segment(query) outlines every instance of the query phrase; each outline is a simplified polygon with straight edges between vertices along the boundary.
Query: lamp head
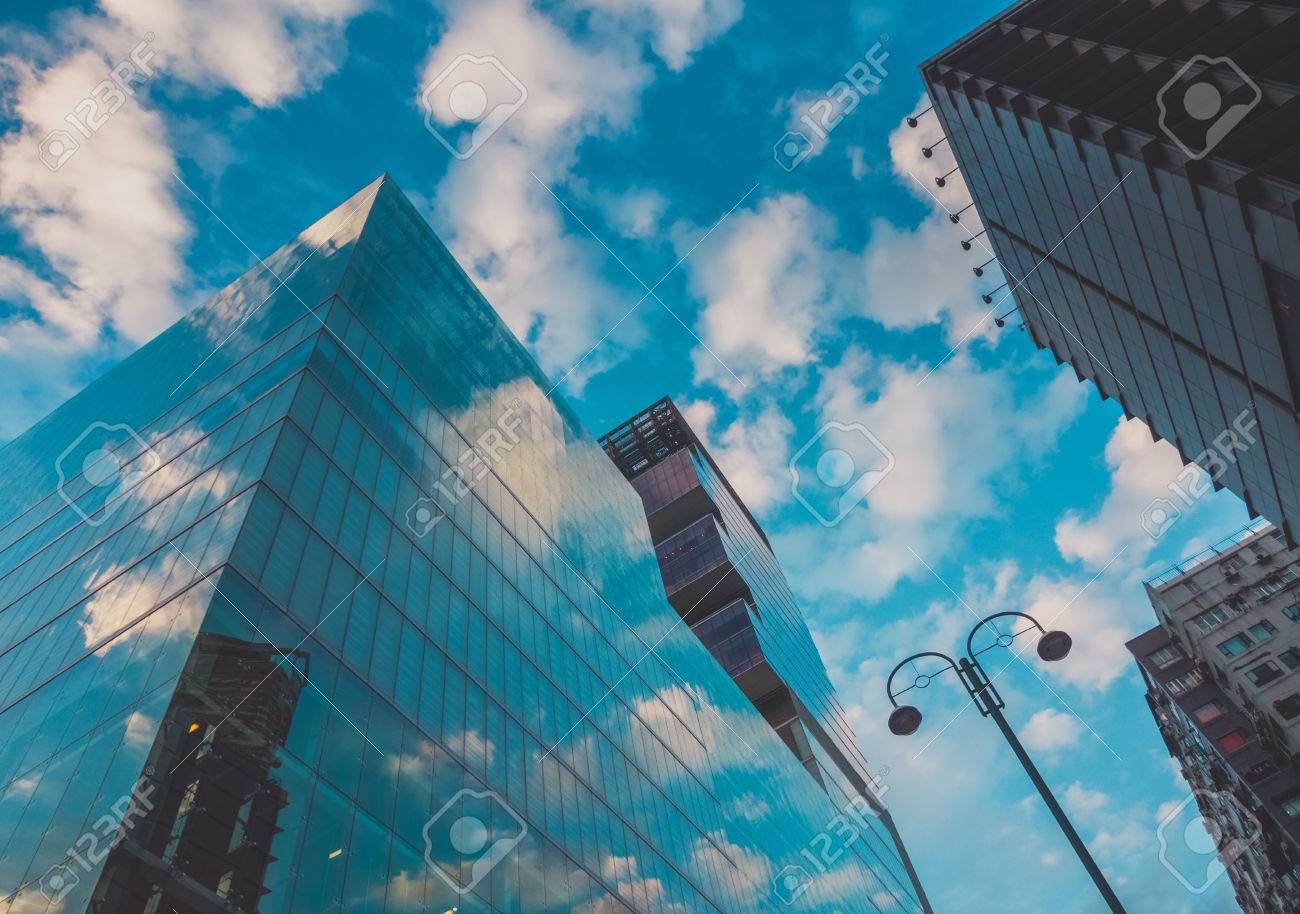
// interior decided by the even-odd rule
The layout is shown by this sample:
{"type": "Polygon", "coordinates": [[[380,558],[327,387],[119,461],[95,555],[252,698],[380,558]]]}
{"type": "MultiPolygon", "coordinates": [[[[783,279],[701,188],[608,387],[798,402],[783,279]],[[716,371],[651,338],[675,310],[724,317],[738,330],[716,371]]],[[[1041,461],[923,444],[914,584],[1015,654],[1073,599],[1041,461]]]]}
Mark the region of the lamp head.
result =
{"type": "Polygon", "coordinates": [[[973,268],[973,272],[976,277],[982,277],[984,274],[983,268],[978,266],[973,268]]]}
{"type": "Polygon", "coordinates": [[[931,147],[922,147],[922,153],[925,158],[931,158],[933,153],[931,147]]]}
{"type": "Polygon", "coordinates": [[[894,735],[903,736],[912,735],[918,730],[922,720],[922,713],[914,706],[903,705],[895,708],[891,713],[888,721],[889,729],[894,735]]]}
{"type": "Polygon", "coordinates": [[[907,116],[906,121],[907,125],[911,128],[915,128],[917,125],[917,119],[911,116],[907,116]]]}
{"type": "Polygon", "coordinates": [[[996,327],[1001,328],[1005,326],[1005,319],[998,317],[1000,318],[995,318],[995,323],[996,327]]]}
{"type": "Polygon", "coordinates": [[[961,218],[956,214],[949,214],[950,221],[954,224],[958,224],[961,218]]]}
{"type": "Polygon", "coordinates": [[[937,186],[941,188],[946,187],[946,179],[942,177],[936,177],[935,181],[937,186]]]}
{"type": "Polygon", "coordinates": [[[989,293],[985,293],[981,295],[982,300],[987,304],[992,304],[992,297],[989,293]]]}
{"type": "Polygon", "coordinates": [[[966,251],[971,251],[971,244],[969,240],[962,240],[961,245],[962,249],[966,251]]]}
{"type": "Polygon", "coordinates": [[[1043,635],[1037,646],[1037,652],[1041,659],[1048,662],[1055,662],[1063,659],[1070,653],[1072,646],[1072,637],[1062,630],[1054,630],[1043,635]]]}

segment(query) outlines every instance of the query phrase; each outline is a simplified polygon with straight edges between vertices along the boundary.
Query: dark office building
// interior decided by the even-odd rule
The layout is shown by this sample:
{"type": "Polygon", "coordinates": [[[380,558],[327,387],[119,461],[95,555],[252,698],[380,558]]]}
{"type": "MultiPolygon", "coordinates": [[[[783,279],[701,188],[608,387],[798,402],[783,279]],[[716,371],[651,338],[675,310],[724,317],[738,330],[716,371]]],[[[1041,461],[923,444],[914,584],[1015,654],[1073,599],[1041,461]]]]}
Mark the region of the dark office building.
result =
{"type": "Polygon", "coordinates": [[[1147,699],[1171,756],[1176,759],[1192,791],[1184,806],[1165,817],[1156,830],[1161,860],[1190,891],[1199,892],[1226,872],[1245,914],[1290,914],[1300,909],[1300,550],[1289,548],[1275,528],[1261,520],[1146,583],[1159,625],[1128,642],[1147,686],[1147,699]],[[1218,847],[1189,839],[1188,824],[1201,816],[1218,847]]]}
{"type": "Polygon", "coordinates": [[[0,450],[0,846],[0,913],[20,914],[417,914],[620,914],[682,911],[745,914],[783,908],[825,914],[911,914],[926,910],[871,810],[843,809],[817,739],[797,758],[668,602],[640,499],[404,196],[388,178],[374,182],[0,450]]]}
{"type": "Polygon", "coordinates": [[[1035,345],[1045,347],[1178,449],[1213,472],[1217,464],[1203,453],[1219,450],[1237,422],[1255,430],[1261,440],[1233,454],[1215,481],[1241,495],[1252,512],[1275,522],[1292,541],[1300,532],[1300,400],[1300,237],[1297,233],[1300,161],[1300,10],[1294,2],[1232,2],[1228,0],[1023,0],[929,59],[920,68],[939,122],[926,115],[917,127],[947,138],[987,234],[971,241],[973,265],[995,254],[1035,345]]]}
{"type": "Polygon", "coordinates": [[[818,651],[765,534],[670,398],[665,397],[599,439],[609,455],[640,495],[669,602],[818,784],[842,807],[859,797],[879,820],[861,849],[887,860],[895,878],[926,911],[930,908],[889,814],[876,795],[875,784],[832,687],[818,651]]]}

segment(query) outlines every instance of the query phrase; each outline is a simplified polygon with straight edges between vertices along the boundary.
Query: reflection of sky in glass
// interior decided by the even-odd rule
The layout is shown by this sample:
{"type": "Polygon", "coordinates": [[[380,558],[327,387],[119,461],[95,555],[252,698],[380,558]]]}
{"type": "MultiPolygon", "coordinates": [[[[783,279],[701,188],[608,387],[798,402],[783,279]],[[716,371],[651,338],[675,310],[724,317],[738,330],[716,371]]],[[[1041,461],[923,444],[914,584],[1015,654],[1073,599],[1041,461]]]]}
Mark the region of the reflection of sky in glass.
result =
{"type": "MultiPolygon", "coordinates": [[[[393,185],[372,186],[268,261],[303,302],[259,267],[84,391],[0,454],[0,470],[16,482],[0,505],[0,885],[0,893],[24,886],[9,910],[82,911],[93,896],[105,911],[138,909],[158,890],[164,903],[187,909],[153,878],[150,861],[172,861],[215,902],[250,897],[260,912],[389,911],[771,911],[771,878],[824,830],[838,811],[667,604],[637,497],[520,347],[393,185]],[[460,791],[490,790],[528,825],[518,843],[463,897],[423,859],[429,818],[460,791]],[[47,905],[38,881],[150,765],[160,801],[117,850],[87,870],[62,902],[47,905]],[[524,437],[423,536],[405,525],[406,510],[441,478],[518,400],[524,437]],[[90,421],[126,423],[141,436],[116,439],[124,466],[147,457],[161,465],[110,496],[73,471],[59,496],[55,459],[90,421]],[[108,505],[101,524],[78,523],[108,505]]],[[[897,861],[877,834],[864,836],[801,895],[792,911],[916,911],[897,861]]],[[[438,860],[465,885],[474,860],[438,860]]],[[[807,658],[794,657],[788,676],[815,676],[807,658]]],[[[837,707],[813,708],[835,729],[837,707]]]]}

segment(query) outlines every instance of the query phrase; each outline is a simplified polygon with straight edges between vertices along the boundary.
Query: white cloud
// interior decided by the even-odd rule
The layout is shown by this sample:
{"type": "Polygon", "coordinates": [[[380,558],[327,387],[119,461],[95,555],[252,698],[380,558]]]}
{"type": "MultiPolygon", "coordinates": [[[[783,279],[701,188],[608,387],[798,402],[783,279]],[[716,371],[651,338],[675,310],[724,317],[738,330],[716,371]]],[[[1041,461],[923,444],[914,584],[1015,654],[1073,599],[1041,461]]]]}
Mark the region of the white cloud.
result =
{"type": "Polygon", "coordinates": [[[182,254],[193,232],[176,201],[172,173],[177,167],[164,118],[149,102],[149,80],[157,72],[214,89],[228,85],[258,104],[271,104],[314,87],[339,62],[342,24],[363,5],[355,0],[274,0],[270,3],[101,0],[102,14],[73,14],[60,20],[57,48],[20,35],[30,59],[0,58],[0,80],[6,93],[2,111],[15,125],[0,138],[0,208],[30,258],[0,258],[0,290],[17,309],[0,323],[0,351],[8,362],[0,394],[25,406],[0,433],[13,434],[82,385],[97,362],[150,339],[182,314],[174,291],[187,279],[182,254]],[[134,75],[125,82],[133,92],[110,114],[102,85],[116,66],[131,63],[134,75]],[[53,169],[47,139],[60,130],[79,146],[53,169]],[[83,123],[103,121],[88,137],[64,119],[80,109],[83,123]],[[100,101],[91,117],[77,106],[94,91],[100,101]]]}
{"type": "MultiPolygon", "coordinates": [[[[888,329],[909,330],[933,324],[943,325],[949,346],[963,345],[974,340],[991,340],[1001,331],[996,326],[990,305],[982,303],[980,292],[996,287],[1001,280],[986,278],[977,281],[971,269],[991,256],[978,248],[967,254],[960,249],[960,241],[967,236],[963,230],[952,225],[945,216],[930,215],[913,228],[901,227],[883,219],[872,220],[870,240],[862,257],[865,287],[861,311],[888,329]]],[[[1011,310],[1015,303],[1010,299],[1001,302],[1001,311],[1011,310]]],[[[1004,292],[993,298],[996,303],[1004,292]]]]}
{"type": "Polygon", "coordinates": [[[789,491],[787,463],[793,424],[773,404],[767,404],[750,419],[738,417],[723,429],[716,429],[717,414],[715,405],[706,401],[684,402],[681,408],[684,417],[700,437],[744,502],[752,511],[759,512],[787,496],[789,491]]]}
{"type": "MultiPolygon", "coordinates": [[[[545,369],[559,377],[623,319],[620,332],[637,333],[637,317],[625,317],[636,301],[604,279],[604,270],[619,269],[595,240],[567,232],[565,209],[539,180],[565,195],[564,183],[585,138],[616,134],[630,123],[654,70],[641,60],[639,45],[626,38],[599,43],[570,37],[546,16],[521,0],[491,0],[457,6],[449,12],[447,27],[421,67],[421,86],[438,76],[463,53],[495,56],[527,87],[528,98],[513,115],[469,160],[453,162],[438,188],[432,215],[461,263],[516,335],[530,344],[545,369]]],[[[576,385],[614,358],[614,339],[603,342],[570,381],[576,385]]],[[[430,140],[431,153],[446,154],[430,140]]]]}
{"type": "Polygon", "coordinates": [[[1083,731],[1081,726],[1074,716],[1051,708],[1047,708],[1035,713],[1020,731],[1020,736],[1025,746],[1031,750],[1049,752],[1076,746],[1083,731]]]}
{"type": "Polygon", "coordinates": [[[1095,514],[1088,518],[1079,512],[1068,513],[1057,524],[1054,540],[1064,559],[1081,562],[1092,568],[1104,567],[1124,547],[1131,549],[1129,561],[1138,561],[1154,547],[1155,541],[1143,527],[1144,513],[1156,497],[1169,497],[1169,484],[1177,480],[1184,466],[1176,449],[1166,441],[1155,442],[1146,425],[1139,420],[1121,417],[1105,447],[1105,458],[1111,473],[1110,491],[1095,514]]]}
{"type": "Polygon", "coordinates": [[[1067,662],[1047,663],[1034,660],[1041,674],[1052,677],[1082,689],[1104,690],[1133,666],[1133,661],[1124,644],[1153,623],[1150,606],[1140,599],[1134,600],[1129,579],[1101,577],[1095,580],[1038,575],[1024,585],[1023,611],[1036,618],[1048,629],[1060,628],[1072,632],[1074,643],[1067,662]]]}
{"type": "MultiPolygon", "coordinates": [[[[20,287],[51,348],[82,348],[94,342],[102,322],[135,344],[149,339],[179,315],[171,290],[184,273],[178,250],[191,233],[169,190],[174,162],[161,116],[133,100],[124,104],[56,170],[49,169],[40,154],[40,144],[52,131],[68,128],[63,119],[110,72],[113,58],[85,47],[42,70],[8,60],[15,84],[11,104],[21,127],[0,139],[0,205],[8,220],[60,278],[58,283],[35,281],[31,273],[9,266],[10,285],[20,287]]],[[[4,328],[26,341],[38,335],[32,322],[4,328]]]]}
{"type": "Polygon", "coordinates": [[[652,50],[673,70],[683,70],[696,52],[726,31],[740,19],[743,9],[742,0],[575,0],[577,7],[601,11],[607,21],[598,23],[612,29],[632,29],[649,33],[652,50]]]}
{"type": "Polygon", "coordinates": [[[230,87],[262,108],[319,88],[325,77],[337,69],[345,51],[342,39],[346,23],[370,4],[365,0],[261,0],[255,4],[243,0],[99,0],[103,10],[133,36],[154,35],[159,67],[189,83],[213,89],[230,87]]]}
{"type": "Polygon", "coordinates": [[[1070,784],[1063,793],[1062,801],[1071,815],[1087,822],[1097,821],[1111,801],[1110,797],[1103,791],[1089,788],[1077,781],[1070,784]]]}
{"type": "Polygon", "coordinates": [[[821,420],[865,425],[895,455],[895,467],[867,496],[865,502],[850,510],[831,541],[813,529],[784,536],[809,596],[836,593],[872,600],[886,596],[901,578],[928,574],[917,555],[935,563],[958,536],[961,523],[994,513],[1007,498],[1018,494],[1025,470],[1053,449],[1060,434],[1081,412],[1086,392],[1067,371],[1059,371],[1039,391],[1018,394],[1015,376],[1008,371],[982,371],[962,352],[927,377],[928,369],[897,364],[850,351],[838,365],[824,371],[817,397],[821,420]]]}
{"type": "MultiPolygon", "coordinates": [[[[595,198],[609,224],[622,236],[643,240],[656,237],[660,232],[662,220],[669,206],[669,200],[664,194],[651,188],[635,188],[626,191],[614,192],[603,191],[596,194],[595,198]]],[[[653,285],[658,277],[645,277],[653,285]]]]}
{"type": "MultiPolygon", "coordinates": [[[[824,333],[847,299],[845,283],[851,278],[851,256],[835,247],[837,229],[833,219],[800,194],[785,194],[764,199],[752,208],[738,210],[722,223],[686,263],[691,291],[705,304],[698,320],[700,336],[716,356],[737,375],[771,378],[788,368],[806,366],[812,359],[818,334],[824,333]]],[[[696,353],[697,374],[714,377],[725,373],[711,355],[696,353]]],[[[698,239],[698,233],[679,232],[678,249],[684,255],[698,239]]]]}

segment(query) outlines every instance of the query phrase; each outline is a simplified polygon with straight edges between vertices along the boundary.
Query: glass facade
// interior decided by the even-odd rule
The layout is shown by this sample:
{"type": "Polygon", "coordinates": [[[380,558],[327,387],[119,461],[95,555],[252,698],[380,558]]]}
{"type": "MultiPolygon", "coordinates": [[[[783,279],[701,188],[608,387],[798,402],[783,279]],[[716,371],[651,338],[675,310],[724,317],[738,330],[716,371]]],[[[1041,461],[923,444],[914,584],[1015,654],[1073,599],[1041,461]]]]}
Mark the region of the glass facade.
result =
{"type": "MultiPolygon", "coordinates": [[[[786,901],[794,911],[903,913],[921,909],[874,812],[814,780],[668,602],[639,499],[396,186],[381,178],[0,451],[0,787],[0,914],[203,912],[760,912],[786,901]]],[[[795,656],[790,675],[816,675],[795,656]]]]}
{"type": "MultiPolygon", "coordinates": [[[[1300,295],[1298,111],[1295,53],[1300,11],[1210,0],[1190,15],[1181,3],[1140,0],[1031,0],[1017,4],[921,65],[922,77],[1019,311],[1037,346],[1045,347],[1177,449],[1293,538],[1300,535],[1300,427],[1297,421],[1300,341],[1293,304],[1300,295]],[[1166,120],[1166,110],[1195,84],[1234,99],[1246,88],[1224,59],[1244,67],[1247,77],[1271,88],[1214,144],[1203,135],[1217,123],[1166,120]],[[1196,159],[1180,148],[1193,126],[1203,134],[1196,159]]],[[[1163,514],[1172,515],[1191,497],[1175,493],[1163,514]]]]}
{"type": "Polygon", "coordinates": [[[665,589],[674,608],[821,788],[842,808],[857,803],[875,814],[864,839],[850,843],[866,867],[889,874],[894,892],[905,897],[912,910],[929,911],[928,903],[890,816],[877,795],[879,782],[869,772],[804,619],[765,534],[671,400],[664,398],[600,438],[607,452],[641,497],[665,589]]]}

